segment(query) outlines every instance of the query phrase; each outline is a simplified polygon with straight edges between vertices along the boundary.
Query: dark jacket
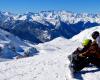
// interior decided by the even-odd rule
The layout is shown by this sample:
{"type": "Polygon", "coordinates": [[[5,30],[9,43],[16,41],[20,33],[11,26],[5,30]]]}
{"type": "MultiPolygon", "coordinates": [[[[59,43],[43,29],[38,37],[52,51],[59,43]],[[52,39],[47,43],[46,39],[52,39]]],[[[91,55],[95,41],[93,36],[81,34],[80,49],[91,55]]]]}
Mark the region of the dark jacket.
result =
{"type": "Polygon", "coordinates": [[[84,57],[95,56],[97,51],[98,51],[98,45],[95,40],[94,42],[92,42],[91,46],[84,52],[80,54],[84,57]]]}
{"type": "Polygon", "coordinates": [[[91,63],[95,65],[100,66],[100,48],[99,48],[97,43],[96,42],[95,40],[91,45],[88,50],[82,53],[81,54],[82,57],[90,57],[91,61],[91,63]],[[91,59],[91,57],[92,57],[92,58],[91,59]]]}
{"type": "Polygon", "coordinates": [[[68,56],[68,57],[71,62],[71,63],[78,64],[82,61],[80,60],[83,60],[87,57],[80,57],[79,55],[84,52],[90,47],[88,46],[83,47],[85,48],[78,48],[72,53],[73,54],[68,56]]]}

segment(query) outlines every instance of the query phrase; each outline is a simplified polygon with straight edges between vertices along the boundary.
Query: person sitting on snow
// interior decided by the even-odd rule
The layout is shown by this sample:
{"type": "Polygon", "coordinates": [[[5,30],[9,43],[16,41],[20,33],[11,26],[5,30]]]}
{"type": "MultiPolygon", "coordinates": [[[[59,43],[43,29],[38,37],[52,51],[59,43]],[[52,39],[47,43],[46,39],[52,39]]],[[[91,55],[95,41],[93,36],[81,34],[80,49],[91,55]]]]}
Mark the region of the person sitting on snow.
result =
{"type": "MultiPolygon", "coordinates": [[[[85,67],[89,65],[90,63],[96,65],[94,66],[100,67],[100,46],[99,48],[100,44],[100,35],[98,31],[96,31],[92,33],[92,38],[95,40],[88,46],[89,47],[84,50],[83,51],[83,52],[78,50],[78,49],[71,55],[76,55],[77,53],[77,56],[72,57],[72,62],[71,60],[70,68],[72,72],[76,72],[81,70],[85,67]]],[[[88,44],[88,40],[86,40],[82,42],[86,44],[87,42],[88,44]]]]}
{"type": "Polygon", "coordinates": [[[94,40],[91,45],[89,49],[85,52],[80,54],[79,56],[82,57],[89,57],[90,64],[91,63],[95,65],[95,66],[100,67],[100,33],[98,31],[94,31],[92,34],[92,37],[94,40]]]}
{"type": "Polygon", "coordinates": [[[81,58],[80,54],[86,52],[88,50],[92,43],[92,40],[88,39],[85,39],[85,41],[84,39],[82,43],[83,47],[84,48],[78,48],[70,55],[68,57],[71,62],[69,66],[72,72],[76,72],[82,69],[82,67],[83,69],[85,65],[86,67],[87,62],[85,62],[87,59],[87,57],[83,57],[83,55],[81,58]]]}

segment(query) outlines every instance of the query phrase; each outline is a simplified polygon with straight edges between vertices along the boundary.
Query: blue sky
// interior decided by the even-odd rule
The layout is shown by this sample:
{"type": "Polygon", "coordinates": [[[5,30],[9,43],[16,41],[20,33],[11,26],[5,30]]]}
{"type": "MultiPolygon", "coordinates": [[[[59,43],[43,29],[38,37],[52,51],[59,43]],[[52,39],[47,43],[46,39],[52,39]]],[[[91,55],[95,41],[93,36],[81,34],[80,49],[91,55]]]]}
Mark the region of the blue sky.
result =
{"type": "Polygon", "coordinates": [[[49,10],[65,10],[75,12],[79,12],[77,13],[81,12],[94,13],[100,13],[100,0],[0,0],[0,11],[7,11],[15,13],[19,13],[32,12],[38,12],[44,10],[42,11],[49,10]]]}

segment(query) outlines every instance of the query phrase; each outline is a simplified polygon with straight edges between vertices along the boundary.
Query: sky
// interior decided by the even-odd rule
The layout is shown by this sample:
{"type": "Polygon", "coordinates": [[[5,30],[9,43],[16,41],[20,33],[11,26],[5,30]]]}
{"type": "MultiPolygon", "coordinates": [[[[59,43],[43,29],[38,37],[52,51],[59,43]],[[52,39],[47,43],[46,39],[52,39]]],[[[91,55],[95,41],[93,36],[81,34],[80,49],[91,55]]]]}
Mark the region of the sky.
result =
{"type": "Polygon", "coordinates": [[[88,13],[100,13],[100,0],[0,0],[0,11],[4,11],[4,12],[6,11],[14,13],[19,13],[34,12],[46,11],[51,10],[63,10],[79,13],[85,12],[88,13]]]}

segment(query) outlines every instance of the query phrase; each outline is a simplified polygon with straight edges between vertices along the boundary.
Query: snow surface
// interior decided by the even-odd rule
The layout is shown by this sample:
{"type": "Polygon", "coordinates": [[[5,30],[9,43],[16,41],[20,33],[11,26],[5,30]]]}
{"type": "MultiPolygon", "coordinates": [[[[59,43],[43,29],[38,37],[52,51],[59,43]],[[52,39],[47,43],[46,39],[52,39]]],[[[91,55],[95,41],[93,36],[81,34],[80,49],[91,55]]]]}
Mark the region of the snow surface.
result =
{"type": "Polygon", "coordinates": [[[75,79],[71,77],[70,71],[68,65],[69,67],[69,61],[67,57],[67,56],[73,52],[76,48],[77,47],[81,45],[79,42],[75,41],[71,41],[64,38],[60,38],[60,37],[53,40],[54,41],[47,42],[43,44],[35,45],[37,46],[33,45],[34,46],[39,50],[40,54],[33,57],[20,59],[18,60],[9,61],[5,62],[1,62],[0,65],[0,80],[78,80],[76,79],[83,80],[100,80],[100,69],[94,68],[96,67],[91,67],[85,68],[79,73],[75,79]]]}

